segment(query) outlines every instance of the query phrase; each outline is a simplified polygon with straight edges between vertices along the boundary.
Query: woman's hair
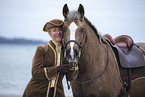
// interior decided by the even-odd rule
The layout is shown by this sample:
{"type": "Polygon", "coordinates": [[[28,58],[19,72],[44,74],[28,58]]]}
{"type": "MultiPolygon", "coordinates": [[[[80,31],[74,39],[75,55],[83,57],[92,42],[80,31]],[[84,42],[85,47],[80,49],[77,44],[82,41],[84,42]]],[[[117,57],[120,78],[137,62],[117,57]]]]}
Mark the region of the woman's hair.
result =
{"type": "Polygon", "coordinates": [[[51,33],[51,30],[53,29],[48,29],[47,32],[51,33]]]}

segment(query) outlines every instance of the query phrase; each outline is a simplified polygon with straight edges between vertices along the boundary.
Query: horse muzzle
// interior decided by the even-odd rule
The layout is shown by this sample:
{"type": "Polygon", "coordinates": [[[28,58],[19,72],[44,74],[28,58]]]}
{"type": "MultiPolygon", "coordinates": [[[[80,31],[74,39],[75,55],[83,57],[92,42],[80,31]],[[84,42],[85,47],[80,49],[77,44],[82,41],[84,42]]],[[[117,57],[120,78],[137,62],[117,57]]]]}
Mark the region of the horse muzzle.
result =
{"type": "Polygon", "coordinates": [[[71,40],[67,42],[65,46],[65,49],[64,56],[67,60],[68,62],[73,63],[71,62],[75,63],[79,60],[81,53],[81,46],[78,42],[74,40],[71,40]],[[72,43],[77,44],[78,47],[76,48],[74,48],[74,44],[72,47],[67,45],[72,43]]]}

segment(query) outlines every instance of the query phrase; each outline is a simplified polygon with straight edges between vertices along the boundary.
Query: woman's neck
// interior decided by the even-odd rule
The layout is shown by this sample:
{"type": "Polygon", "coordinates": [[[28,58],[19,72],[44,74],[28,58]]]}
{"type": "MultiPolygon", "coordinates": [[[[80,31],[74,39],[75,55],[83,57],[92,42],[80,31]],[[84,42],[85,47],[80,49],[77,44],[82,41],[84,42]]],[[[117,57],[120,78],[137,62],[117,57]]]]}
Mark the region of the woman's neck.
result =
{"type": "Polygon", "coordinates": [[[61,46],[62,43],[53,41],[54,44],[58,46],[61,46]]]}

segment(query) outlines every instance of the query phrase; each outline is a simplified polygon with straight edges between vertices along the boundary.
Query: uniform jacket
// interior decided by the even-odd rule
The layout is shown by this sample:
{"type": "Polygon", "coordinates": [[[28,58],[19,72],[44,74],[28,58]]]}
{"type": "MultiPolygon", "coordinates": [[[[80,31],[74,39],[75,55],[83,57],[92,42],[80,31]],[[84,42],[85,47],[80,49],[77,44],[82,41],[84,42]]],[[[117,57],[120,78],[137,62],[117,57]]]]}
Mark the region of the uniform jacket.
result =
{"type": "MultiPolygon", "coordinates": [[[[57,73],[57,65],[56,67],[57,61],[57,53],[55,49],[56,48],[55,44],[51,41],[49,43],[44,45],[38,46],[34,56],[33,58],[32,65],[32,77],[27,86],[24,92],[23,97],[48,97],[49,92],[50,88],[51,82],[52,79],[56,78],[54,90],[54,96],[52,97],[65,97],[63,88],[62,81],[64,75],[60,73],[57,73]]],[[[71,80],[71,76],[73,73],[71,72],[67,74],[67,79],[70,80],[71,80]]],[[[62,64],[63,58],[63,54],[61,51],[61,58],[60,59],[62,64]]],[[[60,50],[62,51],[64,50],[60,50]]]]}

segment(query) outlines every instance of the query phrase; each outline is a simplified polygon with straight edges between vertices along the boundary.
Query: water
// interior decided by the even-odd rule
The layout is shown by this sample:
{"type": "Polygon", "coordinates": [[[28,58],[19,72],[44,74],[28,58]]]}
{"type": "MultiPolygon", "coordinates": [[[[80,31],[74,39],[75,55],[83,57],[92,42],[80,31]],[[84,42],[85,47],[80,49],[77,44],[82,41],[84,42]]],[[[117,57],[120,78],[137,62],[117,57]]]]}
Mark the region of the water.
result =
{"type": "MultiPolygon", "coordinates": [[[[36,50],[37,45],[14,45],[0,44],[0,97],[4,97],[4,95],[17,95],[12,97],[21,97],[25,88],[31,77],[31,71],[32,59],[36,50]]],[[[64,89],[66,97],[72,97],[72,93],[70,89],[69,91],[67,88],[66,80],[64,78],[63,81],[64,89]]],[[[13,96],[8,96],[11,97],[13,96]]]]}

